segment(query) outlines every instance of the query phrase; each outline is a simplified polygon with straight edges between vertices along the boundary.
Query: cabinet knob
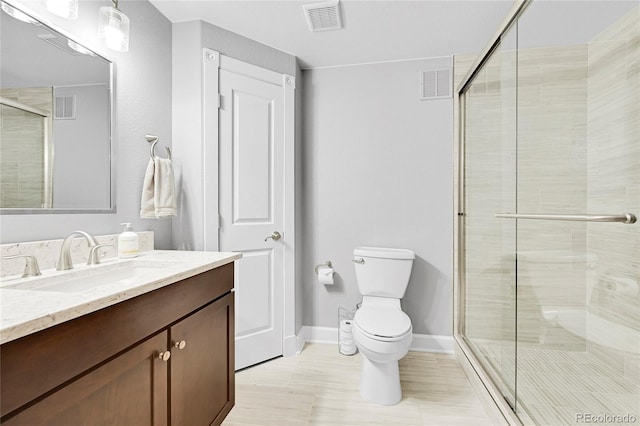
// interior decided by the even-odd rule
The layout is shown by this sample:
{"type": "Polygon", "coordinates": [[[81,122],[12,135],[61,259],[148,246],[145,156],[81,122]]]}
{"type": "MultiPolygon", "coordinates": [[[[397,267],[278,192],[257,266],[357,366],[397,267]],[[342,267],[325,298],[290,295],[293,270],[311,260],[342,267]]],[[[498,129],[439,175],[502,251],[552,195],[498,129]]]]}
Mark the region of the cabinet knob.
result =
{"type": "Polygon", "coordinates": [[[157,357],[161,360],[165,362],[166,362],[170,359],[171,355],[170,351],[166,350],[168,351],[160,352],[157,357]]]}
{"type": "Polygon", "coordinates": [[[186,346],[186,341],[184,340],[182,340],[178,342],[175,342],[174,347],[178,348],[180,350],[184,349],[186,346]]]}

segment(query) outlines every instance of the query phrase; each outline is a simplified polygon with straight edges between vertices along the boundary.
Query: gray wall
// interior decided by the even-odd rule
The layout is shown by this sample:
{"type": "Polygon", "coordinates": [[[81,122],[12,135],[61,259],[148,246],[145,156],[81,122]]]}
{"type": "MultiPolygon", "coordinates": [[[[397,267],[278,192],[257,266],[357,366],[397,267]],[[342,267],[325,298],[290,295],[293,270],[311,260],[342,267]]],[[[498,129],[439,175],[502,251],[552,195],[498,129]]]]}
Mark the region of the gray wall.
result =
{"type": "Polygon", "coordinates": [[[207,23],[202,23],[202,47],[208,47],[230,57],[267,69],[280,73],[285,73],[289,75],[296,75],[297,64],[295,56],[283,52],[253,40],[221,28],[207,23]]]}
{"type": "Polygon", "coordinates": [[[172,93],[173,146],[174,169],[176,182],[178,210],[180,214],[172,220],[173,248],[184,250],[202,250],[204,246],[204,219],[203,215],[204,201],[202,158],[202,142],[203,138],[202,121],[202,84],[203,80],[202,65],[202,40],[201,31],[202,21],[173,24],[172,47],[172,93]]]}
{"type": "Polygon", "coordinates": [[[109,116],[110,104],[110,94],[108,84],[56,87],[52,96],[75,96],[75,118],[54,120],[53,137],[54,142],[53,171],[53,207],[58,208],[80,208],[88,206],[103,208],[110,208],[110,129],[104,118],[109,116]]]}
{"type": "Polygon", "coordinates": [[[410,61],[303,71],[303,123],[304,143],[302,165],[303,223],[301,272],[304,290],[303,325],[337,327],[337,307],[353,307],[361,300],[351,259],[354,247],[363,245],[408,248],[416,253],[411,280],[402,306],[411,318],[415,334],[452,335],[452,234],[453,212],[452,177],[452,99],[419,101],[419,70],[432,61],[410,61]],[[316,282],[314,265],[332,260],[336,271],[336,285],[326,287],[316,282]]]}
{"type": "MultiPolygon", "coordinates": [[[[173,131],[175,143],[173,148],[176,168],[179,207],[183,214],[174,219],[173,232],[174,248],[185,250],[202,250],[204,246],[204,199],[202,152],[203,129],[202,116],[203,101],[202,96],[202,49],[206,47],[236,59],[277,72],[297,76],[299,72],[295,57],[239,35],[202,21],[190,21],[173,24],[173,114],[174,126],[173,131]]],[[[214,165],[205,165],[205,167],[217,167],[214,165]]]]}
{"type": "Polygon", "coordinates": [[[95,234],[115,233],[120,231],[119,222],[132,222],[134,230],[154,230],[156,248],[168,248],[172,247],[171,234],[171,221],[144,220],[139,218],[140,198],[144,171],[149,158],[149,147],[143,135],[150,132],[159,135],[161,145],[171,145],[171,23],[146,1],[120,1],[119,7],[131,19],[130,52],[118,53],[103,48],[97,37],[97,25],[98,9],[105,2],[81,1],[78,20],[70,21],[48,13],[44,0],[20,2],[46,20],[82,41],[89,47],[116,63],[115,112],[114,135],[117,182],[117,214],[76,214],[4,215],[0,217],[0,242],[4,243],[59,238],[76,229],[82,229],[95,234]]]}

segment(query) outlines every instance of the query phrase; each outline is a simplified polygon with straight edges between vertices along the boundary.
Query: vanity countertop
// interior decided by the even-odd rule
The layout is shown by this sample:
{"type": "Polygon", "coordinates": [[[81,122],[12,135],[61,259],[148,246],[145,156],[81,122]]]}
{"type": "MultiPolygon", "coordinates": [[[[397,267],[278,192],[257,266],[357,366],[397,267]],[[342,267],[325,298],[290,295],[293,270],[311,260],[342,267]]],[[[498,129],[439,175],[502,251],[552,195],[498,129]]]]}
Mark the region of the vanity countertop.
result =
{"type": "Polygon", "coordinates": [[[103,273],[130,266],[141,265],[145,268],[143,276],[139,274],[130,279],[118,279],[112,284],[71,291],[48,291],[44,289],[28,289],[30,282],[36,283],[44,278],[52,282],[64,282],[69,271],[42,270],[43,276],[31,278],[7,277],[0,282],[0,345],[5,343],[135,297],[232,262],[242,257],[242,253],[156,250],[142,253],[137,257],[129,259],[113,259],[105,260],[98,266],[74,265],[73,272],[88,280],[103,273]],[[17,284],[23,287],[19,289],[13,288],[17,284]]]}

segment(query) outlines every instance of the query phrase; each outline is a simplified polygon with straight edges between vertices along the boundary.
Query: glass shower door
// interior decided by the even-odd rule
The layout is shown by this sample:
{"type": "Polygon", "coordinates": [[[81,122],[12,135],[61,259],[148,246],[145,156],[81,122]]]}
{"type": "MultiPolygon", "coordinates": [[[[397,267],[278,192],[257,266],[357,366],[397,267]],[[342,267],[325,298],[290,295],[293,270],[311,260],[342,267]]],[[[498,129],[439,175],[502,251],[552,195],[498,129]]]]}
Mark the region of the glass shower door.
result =
{"type": "Polygon", "coordinates": [[[634,224],[633,215],[640,215],[640,4],[630,1],[536,1],[527,2],[463,89],[460,98],[462,125],[462,193],[460,229],[461,335],[477,362],[525,425],[604,424],[631,424],[640,423],[640,222],[634,224]]]}
{"type": "Polygon", "coordinates": [[[516,317],[515,264],[516,230],[514,221],[497,221],[494,214],[499,211],[515,211],[516,170],[515,166],[516,146],[516,30],[513,26],[502,38],[500,43],[468,87],[463,98],[464,123],[464,239],[465,243],[464,268],[464,296],[465,302],[462,329],[465,341],[510,405],[514,408],[516,399],[516,346],[516,317]]]}
{"type": "Polygon", "coordinates": [[[517,213],[534,215],[534,219],[503,219],[517,223],[517,413],[525,424],[626,423],[614,416],[633,416],[640,422],[640,296],[638,289],[640,274],[640,225],[615,222],[595,222],[593,215],[616,216],[640,212],[640,24],[638,3],[613,1],[569,2],[533,1],[518,20],[517,183],[517,213]],[[558,215],[560,220],[541,220],[546,215],[558,215]],[[611,416],[596,422],[593,416],[611,416]]]}

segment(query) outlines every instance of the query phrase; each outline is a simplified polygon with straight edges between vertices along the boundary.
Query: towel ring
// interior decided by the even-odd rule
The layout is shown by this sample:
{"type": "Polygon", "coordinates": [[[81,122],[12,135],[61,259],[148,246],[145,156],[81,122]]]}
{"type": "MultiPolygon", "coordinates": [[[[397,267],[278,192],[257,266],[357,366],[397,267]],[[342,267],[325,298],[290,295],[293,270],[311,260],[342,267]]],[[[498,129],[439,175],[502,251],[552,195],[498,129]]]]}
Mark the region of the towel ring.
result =
{"type": "MultiPolygon", "coordinates": [[[[155,152],[155,148],[158,142],[158,136],[148,134],[145,136],[147,141],[152,144],[150,148],[150,153],[151,159],[155,159],[156,157],[155,152]]],[[[171,160],[171,152],[170,147],[165,147],[167,155],[167,158],[171,160]]]]}

